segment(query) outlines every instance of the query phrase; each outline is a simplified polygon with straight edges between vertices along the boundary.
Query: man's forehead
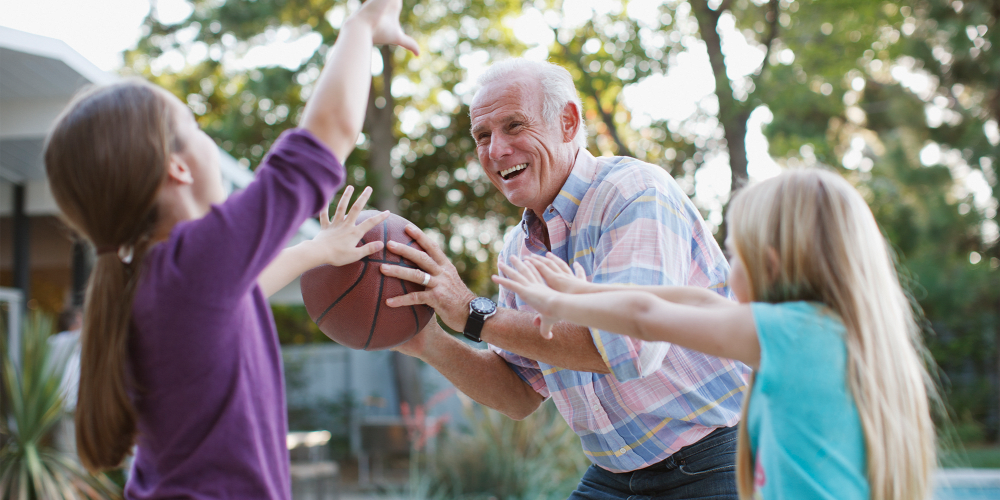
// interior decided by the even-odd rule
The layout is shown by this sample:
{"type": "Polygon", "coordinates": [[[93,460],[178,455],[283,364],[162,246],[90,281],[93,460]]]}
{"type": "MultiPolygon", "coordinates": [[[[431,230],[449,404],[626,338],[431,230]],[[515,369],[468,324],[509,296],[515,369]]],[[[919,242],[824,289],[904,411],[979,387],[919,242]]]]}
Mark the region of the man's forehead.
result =
{"type": "Polygon", "coordinates": [[[470,109],[470,116],[474,125],[484,119],[497,120],[508,120],[514,117],[522,117],[530,112],[530,108],[537,105],[537,99],[532,94],[532,89],[517,81],[499,82],[498,80],[481,88],[474,97],[470,109]]]}

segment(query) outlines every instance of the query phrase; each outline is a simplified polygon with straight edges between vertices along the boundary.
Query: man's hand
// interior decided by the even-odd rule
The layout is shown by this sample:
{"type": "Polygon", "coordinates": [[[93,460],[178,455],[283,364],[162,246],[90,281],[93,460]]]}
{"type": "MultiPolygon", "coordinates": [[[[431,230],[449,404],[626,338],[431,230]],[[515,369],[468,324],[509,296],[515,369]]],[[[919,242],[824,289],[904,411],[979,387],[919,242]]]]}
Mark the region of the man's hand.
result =
{"type": "Polygon", "coordinates": [[[420,269],[413,269],[395,265],[383,264],[380,269],[384,275],[398,278],[418,284],[424,284],[425,274],[429,275],[429,280],[425,285],[425,290],[387,299],[386,304],[391,307],[399,307],[417,304],[425,304],[433,308],[438,316],[452,329],[462,332],[469,315],[469,304],[476,295],[469,290],[459,276],[457,270],[437,244],[414,225],[408,225],[405,230],[424,251],[393,241],[388,242],[387,249],[415,263],[420,269]]]}

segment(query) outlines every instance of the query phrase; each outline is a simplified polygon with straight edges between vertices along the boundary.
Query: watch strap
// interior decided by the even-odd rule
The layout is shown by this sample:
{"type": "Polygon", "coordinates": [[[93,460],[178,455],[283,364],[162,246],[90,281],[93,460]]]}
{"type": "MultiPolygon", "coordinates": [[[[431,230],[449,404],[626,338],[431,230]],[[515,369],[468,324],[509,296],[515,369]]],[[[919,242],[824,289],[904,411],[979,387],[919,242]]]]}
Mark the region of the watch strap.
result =
{"type": "Polygon", "coordinates": [[[482,314],[475,312],[471,312],[468,318],[467,322],[463,331],[463,335],[470,340],[478,343],[482,342],[481,337],[481,333],[485,320],[482,314]]]}

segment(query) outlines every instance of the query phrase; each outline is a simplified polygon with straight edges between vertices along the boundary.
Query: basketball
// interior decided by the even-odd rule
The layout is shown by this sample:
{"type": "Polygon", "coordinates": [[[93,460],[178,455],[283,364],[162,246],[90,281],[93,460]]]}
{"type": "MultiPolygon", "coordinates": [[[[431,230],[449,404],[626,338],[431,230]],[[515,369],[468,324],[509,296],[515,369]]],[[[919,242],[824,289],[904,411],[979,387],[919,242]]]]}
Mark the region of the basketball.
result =
{"type": "MultiPolygon", "coordinates": [[[[343,266],[324,265],[310,270],[302,275],[300,283],[304,304],[309,315],[323,333],[336,342],[351,348],[361,350],[385,350],[406,342],[420,331],[433,316],[433,309],[425,305],[417,305],[395,308],[385,305],[386,299],[425,289],[422,285],[383,275],[379,268],[381,264],[386,263],[417,269],[413,263],[389,251],[383,245],[383,249],[354,263],[343,266]]],[[[410,222],[392,213],[387,219],[366,233],[359,246],[375,241],[386,243],[390,240],[420,248],[404,229],[410,222]]],[[[369,209],[358,215],[357,224],[381,212],[369,209]]]]}

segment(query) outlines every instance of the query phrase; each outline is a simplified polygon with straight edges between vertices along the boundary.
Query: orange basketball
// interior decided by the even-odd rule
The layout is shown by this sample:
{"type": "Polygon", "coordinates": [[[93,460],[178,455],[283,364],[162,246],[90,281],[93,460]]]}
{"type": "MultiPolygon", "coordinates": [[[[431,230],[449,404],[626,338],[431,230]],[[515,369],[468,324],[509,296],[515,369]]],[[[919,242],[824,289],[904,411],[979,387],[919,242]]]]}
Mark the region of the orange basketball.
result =
{"type": "MultiPolygon", "coordinates": [[[[346,266],[325,265],[310,270],[303,274],[300,281],[304,304],[309,315],[323,333],[335,341],[350,348],[362,350],[380,350],[392,348],[409,340],[424,327],[433,315],[433,309],[425,305],[392,308],[386,305],[386,299],[425,289],[418,284],[383,275],[379,268],[381,264],[388,263],[413,268],[418,266],[384,248],[380,251],[346,266]]],[[[410,222],[392,213],[386,220],[366,233],[359,246],[375,241],[393,241],[419,248],[418,244],[403,231],[410,222]]],[[[359,223],[381,212],[369,210],[361,213],[357,219],[359,223]]]]}

